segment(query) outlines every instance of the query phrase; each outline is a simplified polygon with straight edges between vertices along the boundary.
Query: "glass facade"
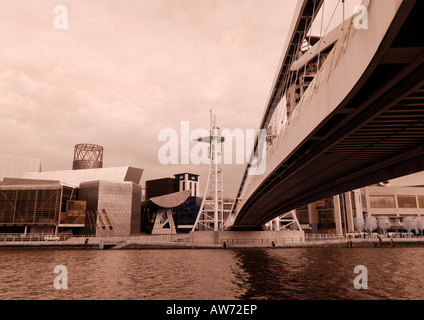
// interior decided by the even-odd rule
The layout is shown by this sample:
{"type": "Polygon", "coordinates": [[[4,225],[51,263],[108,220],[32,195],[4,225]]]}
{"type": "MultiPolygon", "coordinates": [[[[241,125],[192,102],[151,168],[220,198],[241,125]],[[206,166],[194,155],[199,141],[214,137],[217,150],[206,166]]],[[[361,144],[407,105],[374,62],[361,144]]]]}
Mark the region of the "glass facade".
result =
{"type": "Polygon", "coordinates": [[[335,229],[334,212],[334,208],[329,208],[327,209],[317,209],[318,216],[319,222],[319,228],[322,229],[335,229]]]}
{"type": "Polygon", "coordinates": [[[309,218],[308,205],[296,209],[296,214],[299,224],[304,225],[309,225],[309,218]]]}
{"type": "Polygon", "coordinates": [[[419,195],[418,198],[419,209],[420,208],[424,208],[424,196],[419,195]]]}
{"type": "Polygon", "coordinates": [[[413,194],[413,196],[399,196],[397,197],[398,201],[398,204],[399,208],[417,208],[417,203],[416,198],[413,194]]]}
{"type": "Polygon", "coordinates": [[[75,188],[70,187],[66,186],[63,186],[62,188],[63,192],[62,190],[61,212],[63,213],[67,211],[68,200],[69,201],[73,201],[77,200],[77,189],[75,188]]]}
{"type": "Polygon", "coordinates": [[[0,224],[30,225],[43,224],[57,225],[60,210],[61,194],[61,188],[23,188],[21,189],[4,189],[0,190],[0,224]]]}
{"type": "Polygon", "coordinates": [[[79,225],[83,225],[85,224],[86,214],[86,201],[77,201],[69,200],[71,201],[67,201],[67,209],[66,213],[61,213],[60,220],[60,224],[73,225],[77,224],[79,225]]]}

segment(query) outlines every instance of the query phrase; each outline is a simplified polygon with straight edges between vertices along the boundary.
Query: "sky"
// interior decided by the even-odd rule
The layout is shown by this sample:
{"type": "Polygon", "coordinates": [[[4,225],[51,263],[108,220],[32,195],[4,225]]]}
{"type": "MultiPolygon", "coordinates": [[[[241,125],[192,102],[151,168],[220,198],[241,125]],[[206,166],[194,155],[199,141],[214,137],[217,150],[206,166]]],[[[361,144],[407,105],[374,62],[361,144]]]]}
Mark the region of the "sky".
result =
{"type": "MultiPolygon", "coordinates": [[[[267,102],[283,51],[297,0],[90,0],[1,0],[0,5],[0,30],[2,46],[0,53],[0,155],[42,159],[42,171],[69,170],[72,166],[74,144],[91,143],[104,146],[104,167],[129,166],[144,168],[143,181],[172,176],[177,173],[188,172],[200,175],[203,193],[209,169],[208,165],[162,165],[158,159],[158,151],[165,143],[158,140],[159,133],[166,128],[180,131],[181,121],[189,121],[191,131],[198,128],[209,129],[209,109],[215,113],[219,127],[231,129],[257,129],[267,102]],[[58,4],[67,7],[68,29],[56,29],[54,24],[59,13],[53,11],[58,4]]],[[[238,190],[246,165],[224,165],[224,187],[226,197],[233,197],[238,190]]]]}

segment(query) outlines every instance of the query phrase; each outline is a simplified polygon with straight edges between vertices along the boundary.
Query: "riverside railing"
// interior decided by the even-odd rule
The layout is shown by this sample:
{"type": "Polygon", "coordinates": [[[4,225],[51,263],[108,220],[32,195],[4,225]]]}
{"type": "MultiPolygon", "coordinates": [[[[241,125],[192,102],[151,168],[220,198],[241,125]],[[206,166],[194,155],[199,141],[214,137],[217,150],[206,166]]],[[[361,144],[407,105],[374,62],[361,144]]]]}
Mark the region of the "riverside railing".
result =
{"type": "Polygon", "coordinates": [[[52,237],[48,240],[51,241],[65,241],[71,238],[73,236],[70,234],[49,234],[45,233],[41,234],[27,234],[5,233],[1,233],[0,236],[0,242],[20,242],[41,241],[46,241],[46,237],[52,237]]]}
{"type": "Polygon", "coordinates": [[[279,243],[299,243],[304,242],[302,238],[279,238],[277,239],[221,239],[221,244],[225,244],[229,245],[234,244],[244,244],[259,245],[263,244],[264,245],[275,245],[279,243]]]}
{"type": "Polygon", "coordinates": [[[137,234],[127,236],[129,235],[98,236],[88,235],[74,235],[70,240],[80,240],[84,239],[84,240],[88,239],[88,241],[102,241],[111,242],[134,241],[150,243],[155,242],[155,243],[164,242],[190,242],[190,237],[186,234],[176,234],[170,235],[161,234],[157,235],[137,234]]]}

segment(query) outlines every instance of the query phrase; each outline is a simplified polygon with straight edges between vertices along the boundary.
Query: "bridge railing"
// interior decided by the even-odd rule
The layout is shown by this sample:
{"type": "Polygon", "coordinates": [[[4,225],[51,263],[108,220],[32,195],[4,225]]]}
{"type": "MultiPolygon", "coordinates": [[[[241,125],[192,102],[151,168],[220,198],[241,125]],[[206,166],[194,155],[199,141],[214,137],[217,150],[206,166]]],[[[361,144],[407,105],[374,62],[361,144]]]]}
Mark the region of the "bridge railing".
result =
{"type": "Polygon", "coordinates": [[[190,242],[190,238],[188,234],[160,234],[156,235],[140,234],[136,234],[132,235],[120,235],[104,236],[82,235],[74,235],[69,241],[83,241],[87,239],[90,241],[94,240],[97,241],[113,241],[117,242],[124,241],[133,241],[149,243],[175,242],[190,242]]]}

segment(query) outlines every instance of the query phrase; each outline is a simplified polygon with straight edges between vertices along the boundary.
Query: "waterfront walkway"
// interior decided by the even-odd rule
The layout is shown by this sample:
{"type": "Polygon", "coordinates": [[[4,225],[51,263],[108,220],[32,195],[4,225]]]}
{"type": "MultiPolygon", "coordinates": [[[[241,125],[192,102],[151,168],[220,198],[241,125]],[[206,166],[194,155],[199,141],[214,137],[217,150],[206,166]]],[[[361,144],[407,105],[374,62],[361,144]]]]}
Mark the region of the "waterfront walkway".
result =
{"type": "Polygon", "coordinates": [[[209,249],[260,248],[354,248],[377,247],[401,247],[424,246],[424,237],[396,238],[351,238],[343,236],[319,235],[309,236],[302,238],[261,238],[250,239],[236,238],[220,239],[218,243],[206,242],[194,242],[192,237],[188,234],[179,234],[177,235],[151,235],[104,237],[72,237],[67,239],[51,241],[46,241],[39,237],[29,240],[22,237],[9,237],[3,238],[0,242],[0,249],[112,249],[116,250],[145,249],[209,249]]]}

